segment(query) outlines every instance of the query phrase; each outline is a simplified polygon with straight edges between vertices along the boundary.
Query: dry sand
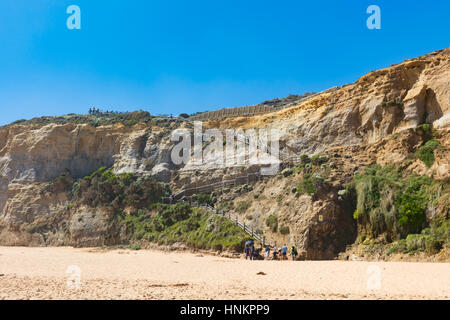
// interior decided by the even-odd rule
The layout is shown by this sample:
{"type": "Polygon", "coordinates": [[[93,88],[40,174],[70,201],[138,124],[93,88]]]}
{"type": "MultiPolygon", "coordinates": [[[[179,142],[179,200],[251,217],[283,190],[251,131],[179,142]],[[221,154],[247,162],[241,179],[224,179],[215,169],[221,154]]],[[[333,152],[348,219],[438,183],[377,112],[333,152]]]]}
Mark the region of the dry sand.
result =
{"type": "Polygon", "coordinates": [[[195,253],[150,251],[77,249],[71,248],[40,248],[0,247],[0,299],[202,299],[418,299],[450,299],[450,263],[442,263],[311,261],[304,262],[280,261],[246,261],[242,259],[231,259],[195,253]],[[66,272],[69,266],[77,266],[81,269],[79,289],[69,287],[67,283],[72,274],[66,272]],[[377,283],[377,269],[380,276],[377,283]]]}

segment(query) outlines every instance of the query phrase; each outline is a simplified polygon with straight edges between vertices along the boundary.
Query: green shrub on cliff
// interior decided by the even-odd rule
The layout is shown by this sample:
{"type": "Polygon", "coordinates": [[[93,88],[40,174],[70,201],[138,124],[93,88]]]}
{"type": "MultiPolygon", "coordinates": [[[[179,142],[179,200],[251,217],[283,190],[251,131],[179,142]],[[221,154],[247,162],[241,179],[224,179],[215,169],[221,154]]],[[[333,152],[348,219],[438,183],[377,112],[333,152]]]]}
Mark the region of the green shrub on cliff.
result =
{"type": "Polygon", "coordinates": [[[315,188],[313,183],[310,177],[309,176],[305,176],[299,183],[298,187],[296,192],[299,194],[304,194],[313,195],[315,192],[315,188]]]}
{"type": "Polygon", "coordinates": [[[238,201],[235,206],[235,210],[240,213],[245,213],[251,206],[251,202],[247,201],[238,201]]]}
{"type": "Polygon", "coordinates": [[[146,208],[155,203],[160,202],[162,197],[167,193],[165,186],[149,177],[138,177],[130,173],[115,174],[110,170],[105,167],[102,167],[90,175],[83,178],[73,184],[72,189],[73,198],[80,203],[93,207],[102,206],[111,206],[115,209],[119,209],[128,206],[136,208],[146,208]]]}
{"type": "Polygon", "coordinates": [[[284,225],[280,227],[279,230],[281,234],[286,235],[290,233],[290,229],[289,226],[284,226],[284,225]]]}
{"type": "Polygon", "coordinates": [[[426,219],[425,212],[428,203],[431,199],[430,188],[433,182],[430,178],[422,176],[410,176],[406,182],[406,186],[402,191],[401,195],[398,196],[396,204],[398,209],[398,222],[401,227],[406,227],[408,233],[417,232],[421,230],[426,219]]]}
{"type": "Polygon", "coordinates": [[[268,226],[273,233],[277,232],[278,228],[278,219],[276,215],[270,215],[266,220],[266,226],[268,226]]]}
{"type": "Polygon", "coordinates": [[[357,198],[354,218],[357,219],[360,230],[367,236],[374,238],[384,233],[391,239],[396,239],[407,236],[409,234],[420,232],[426,225],[426,209],[429,207],[436,207],[437,200],[440,196],[448,191],[448,186],[434,180],[428,177],[411,174],[403,176],[398,168],[391,166],[382,167],[377,165],[368,168],[362,173],[355,175],[353,183],[357,198]]]}
{"type": "Polygon", "coordinates": [[[318,173],[311,174],[305,173],[307,174],[304,174],[300,181],[296,191],[299,194],[306,194],[312,196],[313,196],[320,187],[327,183],[325,179],[318,173]]]}
{"type": "MultiPolygon", "coordinates": [[[[73,183],[71,190],[72,203],[74,206],[85,205],[92,207],[109,207],[113,209],[113,213],[110,217],[109,223],[118,230],[125,226],[128,237],[132,242],[131,246],[140,246],[135,241],[144,240],[162,245],[171,245],[177,243],[185,244],[189,247],[201,249],[228,250],[242,250],[245,241],[249,239],[248,235],[226,218],[218,215],[212,215],[200,209],[193,209],[187,204],[176,204],[170,205],[161,203],[161,199],[169,193],[167,186],[147,177],[138,177],[130,173],[116,174],[107,168],[103,166],[91,174],[73,183]]],[[[202,203],[214,203],[216,197],[212,194],[199,194],[197,200],[202,203]]],[[[36,231],[42,228],[36,226],[36,231]]]]}
{"type": "Polygon", "coordinates": [[[211,193],[199,193],[197,196],[197,201],[200,205],[201,204],[212,206],[217,202],[217,199],[214,193],[213,192],[211,193]]]}
{"type": "Polygon", "coordinates": [[[144,211],[140,211],[135,214],[127,215],[124,218],[127,228],[133,240],[144,240],[162,245],[172,245],[176,243],[184,244],[192,248],[200,249],[229,250],[242,251],[245,241],[249,239],[248,235],[226,218],[208,213],[201,209],[192,209],[187,204],[164,205],[160,204],[154,206],[153,210],[157,211],[156,216],[144,211]]]}
{"type": "Polygon", "coordinates": [[[439,141],[433,139],[428,141],[415,152],[415,156],[423,162],[427,167],[431,167],[433,165],[435,158],[434,153],[435,149],[439,148],[441,146],[440,145],[439,141]]]}
{"type": "Polygon", "coordinates": [[[388,252],[388,254],[397,253],[406,253],[425,252],[429,254],[433,254],[437,253],[444,248],[450,248],[450,220],[446,219],[443,217],[438,217],[432,221],[430,227],[423,229],[420,234],[410,234],[404,239],[394,242],[388,252]]]}

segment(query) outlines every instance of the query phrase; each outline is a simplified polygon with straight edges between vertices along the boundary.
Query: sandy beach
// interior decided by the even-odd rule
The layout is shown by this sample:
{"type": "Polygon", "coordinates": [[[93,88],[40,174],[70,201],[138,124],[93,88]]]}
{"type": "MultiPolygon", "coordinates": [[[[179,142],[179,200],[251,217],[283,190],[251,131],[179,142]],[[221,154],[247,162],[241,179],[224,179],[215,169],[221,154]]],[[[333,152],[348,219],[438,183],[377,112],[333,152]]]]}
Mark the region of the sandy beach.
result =
{"type": "Polygon", "coordinates": [[[114,250],[59,248],[0,247],[0,299],[193,299],[197,300],[212,299],[446,299],[450,299],[450,263],[434,263],[331,261],[247,261],[243,259],[232,259],[203,254],[149,250],[136,251],[120,249],[114,250]]]}

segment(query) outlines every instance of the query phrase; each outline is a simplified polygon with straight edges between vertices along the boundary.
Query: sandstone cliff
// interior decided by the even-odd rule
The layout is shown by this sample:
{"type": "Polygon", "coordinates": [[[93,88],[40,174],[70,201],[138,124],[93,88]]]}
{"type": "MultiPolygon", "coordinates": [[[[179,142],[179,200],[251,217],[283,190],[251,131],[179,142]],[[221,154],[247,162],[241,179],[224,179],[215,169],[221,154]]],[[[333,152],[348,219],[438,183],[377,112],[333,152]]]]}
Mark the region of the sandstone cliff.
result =
{"type": "MultiPolygon", "coordinates": [[[[283,194],[286,198],[270,201],[255,202],[253,210],[261,218],[252,218],[255,226],[270,235],[270,229],[263,223],[269,215],[277,213],[282,224],[291,226],[289,236],[276,234],[271,235],[274,240],[296,242],[309,258],[331,258],[355,240],[357,230],[346,203],[338,199],[338,193],[352,179],[354,172],[372,163],[387,164],[401,164],[424,143],[424,134],[416,128],[423,123],[432,125],[443,148],[435,151],[436,160],[429,168],[419,160],[408,162],[406,169],[444,182],[450,179],[449,147],[450,113],[450,48],[442,50],[364,75],[355,83],[325,91],[279,111],[257,116],[212,120],[203,125],[222,129],[233,128],[275,128],[281,132],[281,159],[302,155],[327,154],[334,162],[327,172],[331,185],[322,191],[317,199],[307,196],[295,197],[291,191],[299,181],[294,176],[278,182],[277,178],[257,184],[254,190],[268,198],[283,194]]],[[[129,127],[120,123],[96,127],[89,124],[57,123],[43,125],[26,123],[12,124],[0,128],[0,245],[99,245],[127,242],[125,231],[107,223],[110,214],[106,208],[70,207],[70,194],[63,188],[48,189],[48,184],[64,174],[75,180],[90,174],[102,166],[111,167],[115,173],[130,172],[140,176],[151,176],[160,181],[170,184],[173,190],[219,181],[253,170],[249,168],[212,169],[208,171],[186,172],[171,162],[170,155],[174,143],[170,141],[170,134],[175,128],[193,126],[188,122],[169,121],[163,126],[152,123],[138,123],[129,127]],[[40,232],[38,227],[41,220],[47,223],[51,219],[58,221],[52,231],[40,232]],[[113,231],[116,237],[108,236],[113,231]]],[[[232,196],[219,192],[222,201],[253,201],[254,194],[237,191],[232,196]]]]}

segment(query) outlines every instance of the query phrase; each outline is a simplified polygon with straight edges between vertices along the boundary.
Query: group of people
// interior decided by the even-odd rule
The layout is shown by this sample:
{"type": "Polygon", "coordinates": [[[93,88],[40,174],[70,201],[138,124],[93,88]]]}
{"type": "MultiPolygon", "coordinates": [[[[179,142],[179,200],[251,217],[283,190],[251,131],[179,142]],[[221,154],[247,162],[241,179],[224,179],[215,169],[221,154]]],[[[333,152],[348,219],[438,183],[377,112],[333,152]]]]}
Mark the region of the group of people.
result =
{"type": "MultiPolygon", "coordinates": [[[[269,260],[272,251],[272,260],[288,260],[288,248],[286,244],[281,247],[272,247],[272,248],[268,245],[265,246],[265,250],[264,257],[265,260],[269,260]]],[[[246,261],[248,259],[253,260],[255,257],[255,250],[253,241],[246,241],[244,252],[246,261]]],[[[298,254],[297,248],[293,244],[289,250],[289,254],[294,262],[297,258],[298,254]]]]}
{"type": "Polygon", "coordinates": [[[245,257],[246,261],[248,259],[253,260],[255,253],[254,242],[250,240],[245,243],[245,250],[244,248],[245,257]]]}
{"type": "MultiPolygon", "coordinates": [[[[265,246],[265,260],[269,260],[272,250],[272,260],[288,260],[288,248],[286,244],[284,244],[281,248],[279,247],[274,247],[272,248],[268,245],[265,246]]],[[[298,254],[297,248],[293,245],[292,245],[289,251],[289,254],[294,262],[297,258],[298,254]]]]}
{"type": "Polygon", "coordinates": [[[94,107],[89,109],[89,114],[92,115],[100,116],[101,115],[106,115],[117,114],[120,112],[110,111],[103,111],[94,107]]]}

